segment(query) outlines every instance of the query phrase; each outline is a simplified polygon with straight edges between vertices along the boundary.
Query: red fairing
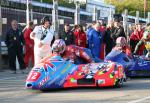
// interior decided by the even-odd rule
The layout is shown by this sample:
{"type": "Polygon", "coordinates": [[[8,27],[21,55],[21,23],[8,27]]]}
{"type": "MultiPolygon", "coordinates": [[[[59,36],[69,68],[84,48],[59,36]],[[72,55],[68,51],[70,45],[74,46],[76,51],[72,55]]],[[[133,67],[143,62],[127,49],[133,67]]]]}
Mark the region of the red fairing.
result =
{"type": "Polygon", "coordinates": [[[103,87],[104,86],[114,86],[118,78],[119,79],[124,77],[123,69],[124,70],[122,66],[121,65],[117,66],[115,63],[111,63],[105,67],[100,67],[102,68],[98,70],[97,71],[95,67],[98,67],[99,64],[95,64],[97,63],[90,65],[80,65],[78,66],[78,70],[75,71],[72,75],[68,75],[68,76],[64,85],[65,88],[70,87],[81,87],[88,86],[92,87],[97,86],[103,87]],[[96,81],[91,84],[79,84],[78,85],[77,80],[85,78],[87,78],[87,76],[91,76],[91,71],[96,72],[92,77],[96,81]]]}

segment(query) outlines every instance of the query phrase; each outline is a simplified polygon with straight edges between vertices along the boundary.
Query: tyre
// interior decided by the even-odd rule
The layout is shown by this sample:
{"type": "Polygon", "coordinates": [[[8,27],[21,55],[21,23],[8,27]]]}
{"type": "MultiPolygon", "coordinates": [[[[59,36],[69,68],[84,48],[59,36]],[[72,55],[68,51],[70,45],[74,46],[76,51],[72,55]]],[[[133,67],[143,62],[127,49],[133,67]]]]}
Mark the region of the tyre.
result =
{"type": "Polygon", "coordinates": [[[115,87],[118,88],[119,88],[123,87],[124,83],[124,78],[120,78],[122,79],[117,79],[116,84],[115,82],[115,87]]]}

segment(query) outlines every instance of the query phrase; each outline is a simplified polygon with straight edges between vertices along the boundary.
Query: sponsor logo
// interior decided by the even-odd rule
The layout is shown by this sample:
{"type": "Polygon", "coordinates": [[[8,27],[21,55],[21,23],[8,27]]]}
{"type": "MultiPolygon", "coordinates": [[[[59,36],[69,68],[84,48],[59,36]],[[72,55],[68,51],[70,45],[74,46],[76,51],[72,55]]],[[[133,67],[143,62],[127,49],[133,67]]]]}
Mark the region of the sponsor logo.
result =
{"type": "Polygon", "coordinates": [[[98,84],[104,84],[105,83],[105,79],[99,79],[98,82],[98,84]]]}
{"type": "Polygon", "coordinates": [[[50,78],[50,76],[45,77],[39,84],[39,87],[43,86],[50,78]]]}

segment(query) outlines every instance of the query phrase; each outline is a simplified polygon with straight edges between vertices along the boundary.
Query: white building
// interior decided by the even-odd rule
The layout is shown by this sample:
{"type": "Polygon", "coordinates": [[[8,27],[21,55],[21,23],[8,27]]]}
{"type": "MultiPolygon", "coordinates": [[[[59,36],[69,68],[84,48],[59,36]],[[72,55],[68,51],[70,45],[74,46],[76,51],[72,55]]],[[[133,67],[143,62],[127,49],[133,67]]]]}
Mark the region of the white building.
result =
{"type": "Polygon", "coordinates": [[[99,19],[102,18],[109,17],[110,13],[111,10],[111,15],[114,14],[115,14],[115,6],[109,5],[104,3],[104,0],[87,0],[86,3],[86,11],[92,13],[93,13],[94,9],[94,5],[96,7],[99,12],[100,10],[100,18],[98,16],[99,19]]]}

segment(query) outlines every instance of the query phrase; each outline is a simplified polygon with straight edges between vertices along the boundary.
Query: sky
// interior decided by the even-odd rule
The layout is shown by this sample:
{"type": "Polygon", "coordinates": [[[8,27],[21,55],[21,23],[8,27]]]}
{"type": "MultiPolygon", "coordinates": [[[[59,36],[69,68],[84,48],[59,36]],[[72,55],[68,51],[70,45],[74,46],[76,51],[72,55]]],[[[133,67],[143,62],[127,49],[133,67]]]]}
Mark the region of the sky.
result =
{"type": "Polygon", "coordinates": [[[104,2],[104,0],[93,0],[95,1],[104,2]]]}

